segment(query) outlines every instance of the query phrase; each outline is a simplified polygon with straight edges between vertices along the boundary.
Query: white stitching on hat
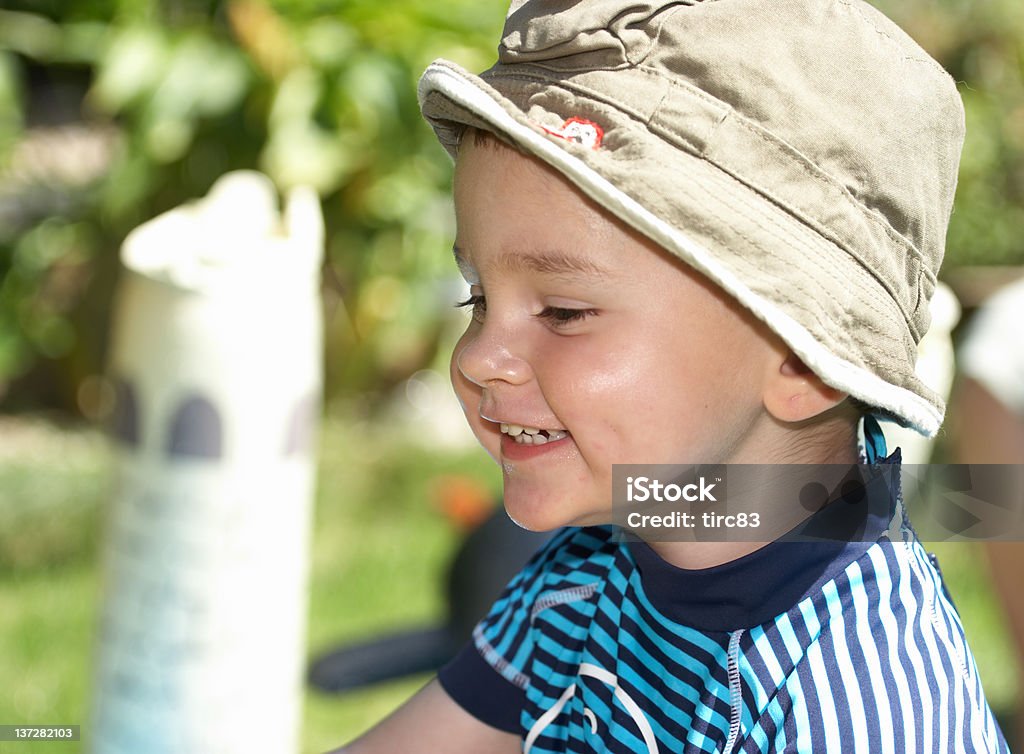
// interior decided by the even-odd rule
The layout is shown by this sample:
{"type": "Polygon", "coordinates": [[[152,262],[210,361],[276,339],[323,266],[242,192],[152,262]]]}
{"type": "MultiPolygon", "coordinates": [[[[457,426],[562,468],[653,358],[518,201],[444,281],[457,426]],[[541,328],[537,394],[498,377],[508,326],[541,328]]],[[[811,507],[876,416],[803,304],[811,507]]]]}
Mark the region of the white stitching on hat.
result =
{"type": "MultiPolygon", "coordinates": [[[[831,267],[818,268],[841,287],[853,283],[866,294],[858,297],[858,305],[868,309],[883,318],[892,318],[893,310],[885,311],[876,306],[877,300],[870,289],[860,285],[860,281],[840,277],[831,267]]],[[[745,217],[762,231],[783,243],[796,243],[813,254],[818,249],[805,238],[802,229],[791,237],[782,237],[775,228],[762,223],[750,213],[745,213],[745,217]]],[[[891,354],[890,349],[859,340],[854,342],[858,350],[879,355],[884,358],[874,358],[873,362],[883,364],[890,361],[891,354]]],[[[882,336],[887,344],[901,349],[905,347],[904,342],[868,322],[857,322],[857,327],[882,336]]],[[[758,242],[744,233],[723,214],[718,218],[735,233],[753,246],[770,253],[771,249],[758,242]]],[[[797,299],[790,298],[788,304],[811,315],[812,319],[823,326],[832,323],[823,321],[818,312],[797,299]]],[[[788,283],[805,294],[809,302],[814,300],[815,292],[794,279],[787,279],[788,283]]],[[[747,208],[756,211],[756,206],[740,193],[730,192],[730,200],[734,203],[741,203],[747,208]]],[[[834,343],[840,342],[829,328],[824,328],[822,334],[834,343]]],[[[892,307],[901,315],[898,305],[892,300],[892,307]]],[[[685,186],[681,185],[679,190],[686,192],[685,186]]],[[[850,343],[850,339],[843,339],[845,343],[850,343]]],[[[732,181],[737,180],[729,176],[732,181]]]]}
{"type": "MultiPolygon", "coordinates": [[[[780,142],[764,130],[737,113],[734,119],[739,125],[778,151],[788,152],[808,175],[815,179],[823,179],[834,186],[848,203],[853,203],[860,214],[877,225],[893,241],[901,245],[920,262],[924,259],[923,254],[912,242],[894,229],[872,211],[863,206],[851,195],[848,189],[819,167],[810,159],[794,148],[780,142]]],[[[920,265],[920,273],[929,271],[927,265],[920,265]]],[[[768,195],[768,189],[759,187],[758,192],[768,195]]],[[[770,197],[778,203],[789,205],[774,197],[770,197]]],[[[826,230],[816,227],[823,236],[826,230]]]]}
{"type": "MultiPolygon", "coordinates": [[[[882,310],[876,306],[876,300],[871,289],[860,285],[858,281],[852,281],[867,294],[859,303],[868,308],[873,312],[884,317],[888,317],[890,313],[882,310]]],[[[754,217],[748,214],[744,215],[762,230],[785,244],[793,239],[780,237],[775,229],[760,222],[754,217]]],[[[832,269],[827,267],[822,270],[841,286],[848,285],[851,281],[846,278],[842,278],[832,269]]],[[[812,253],[817,251],[816,247],[804,237],[802,231],[796,237],[803,248],[812,253]]],[[[755,205],[742,195],[731,191],[731,197],[734,201],[741,202],[748,208],[756,210],[755,205]]],[[[849,252],[831,239],[824,237],[827,241],[844,253],[849,252]]],[[[864,327],[880,334],[885,333],[864,322],[864,327]]],[[[732,180],[745,185],[742,181],[727,172],[722,171],[732,180]]],[[[719,218],[735,229],[724,216],[719,218]]],[[[870,269],[858,259],[858,261],[865,270],[870,269]]],[[[753,245],[763,248],[760,244],[752,241],[753,245]]],[[[897,302],[893,301],[894,306],[898,309],[900,308],[897,302]]]]}
{"type": "MultiPolygon", "coordinates": [[[[885,318],[889,318],[893,313],[884,311],[875,305],[876,299],[870,294],[870,290],[847,278],[842,278],[828,266],[819,268],[841,287],[853,282],[868,295],[858,297],[858,304],[885,318]]],[[[783,238],[776,229],[763,223],[748,213],[744,216],[762,231],[783,243],[798,243],[800,247],[810,252],[816,252],[817,248],[799,234],[783,238]]],[[[740,228],[727,220],[724,215],[718,218],[740,237],[756,248],[770,253],[772,250],[744,233],[740,228]]],[[[812,319],[824,327],[834,323],[822,319],[818,311],[803,303],[799,298],[795,299],[790,298],[789,304],[811,315],[812,319]]],[[[893,337],[888,333],[866,322],[859,322],[858,327],[884,337],[886,341],[900,346],[904,345],[902,341],[893,337]]],[[[857,341],[857,348],[886,356],[890,355],[888,349],[857,341]]],[[[814,301],[814,292],[799,281],[788,279],[788,283],[806,295],[808,301],[814,301]]],[[[743,203],[747,208],[756,209],[751,202],[740,194],[733,192],[729,195],[733,202],[743,203]]],[[[830,330],[826,329],[822,332],[834,342],[839,342],[830,330]]],[[[679,190],[686,192],[685,186],[680,185],[679,190]]],[[[893,307],[898,309],[894,301],[893,307]]],[[[850,339],[844,339],[848,344],[850,339]]]]}

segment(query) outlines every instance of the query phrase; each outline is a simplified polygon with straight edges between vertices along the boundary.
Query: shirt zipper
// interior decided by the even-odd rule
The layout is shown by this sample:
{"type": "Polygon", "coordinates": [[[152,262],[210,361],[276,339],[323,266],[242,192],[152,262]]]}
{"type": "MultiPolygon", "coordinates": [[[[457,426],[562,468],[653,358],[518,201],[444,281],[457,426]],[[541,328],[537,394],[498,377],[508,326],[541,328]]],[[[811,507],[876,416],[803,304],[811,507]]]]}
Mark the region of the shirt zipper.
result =
{"type": "Polygon", "coordinates": [[[742,696],[740,673],[738,665],[739,653],[739,641],[745,630],[741,629],[731,633],[727,651],[727,668],[730,696],[730,730],[722,754],[731,754],[737,742],[740,731],[742,696]]]}

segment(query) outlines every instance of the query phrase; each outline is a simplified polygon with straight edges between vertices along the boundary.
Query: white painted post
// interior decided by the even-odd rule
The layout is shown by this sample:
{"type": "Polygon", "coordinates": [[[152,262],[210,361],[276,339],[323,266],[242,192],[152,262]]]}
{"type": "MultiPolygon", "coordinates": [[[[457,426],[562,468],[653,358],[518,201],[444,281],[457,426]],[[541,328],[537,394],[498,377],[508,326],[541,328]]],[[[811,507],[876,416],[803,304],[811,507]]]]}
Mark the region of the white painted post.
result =
{"type": "Polygon", "coordinates": [[[306,189],[291,193],[282,221],[273,184],[259,173],[243,172],[224,176],[205,199],[161,215],[132,232],[122,247],[123,273],[114,315],[109,373],[117,394],[114,428],[119,450],[119,484],[110,510],[105,548],[103,618],[96,653],[92,725],[86,731],[93,754],[287,754],[298,750],[303,680],[309,537],[315,473],[315,433],[322,392],[322,329],[318,282],[324,234],[317,196],[306,189]]]}

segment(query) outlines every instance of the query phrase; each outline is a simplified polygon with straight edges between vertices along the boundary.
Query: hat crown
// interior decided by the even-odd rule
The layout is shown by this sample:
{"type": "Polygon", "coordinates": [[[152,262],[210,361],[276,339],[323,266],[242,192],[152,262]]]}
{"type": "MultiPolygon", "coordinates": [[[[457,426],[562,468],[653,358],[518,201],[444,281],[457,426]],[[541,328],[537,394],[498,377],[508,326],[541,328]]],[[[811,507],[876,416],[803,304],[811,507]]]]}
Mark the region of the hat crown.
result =
{"type": "MultiPolygon", "coordinates": [[[[964,110],[952,79],[926,52],[885,16],[860,0],[692,0],[688,2],[630,2],[603,0],[569,3],[546,0],[527,0],[511,6],[499,51],[499,64],[543,66],[565,76],[634,67],[700,91],[789,147],[906,242],[914,258],[903,282],[923,289],[912,297],[927,301],[942,258],[964,132],[964,110]],[[924,281],[906,280],[924,273],[924,281]]],[[[921,335],[927,328],[927,307],[916,306],[914,328],[921,335]]],[[[611,90],[618,86],[614,75],[602,79],[611,90]]],[[[619,101],[629,98],[629,92],[609,91],[619,101]]],[[[589,75],[586,85],[592,90],[600,79],[589,75]]]]}
{"type": "Polygon", "coordinates": [[[505,62],[544,62],[563,69],[604,67],[612,68],[638,61],[650,49],[665,13],[681,6],[692,6],[704,0],[624,3],[620,0],[586,0],[568,3],[555,0],[518,0],[511,3],[499,49],[500,61],[505,62]]]}

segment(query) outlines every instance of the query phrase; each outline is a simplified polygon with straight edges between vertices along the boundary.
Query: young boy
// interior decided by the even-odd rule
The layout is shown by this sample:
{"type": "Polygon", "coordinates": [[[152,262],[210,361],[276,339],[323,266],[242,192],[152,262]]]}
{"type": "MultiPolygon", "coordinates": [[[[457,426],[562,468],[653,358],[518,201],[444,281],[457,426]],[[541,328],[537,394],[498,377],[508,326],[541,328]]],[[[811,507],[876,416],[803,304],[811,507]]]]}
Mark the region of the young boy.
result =
{"type": "MultiPolygon", "coordinates": [[[[529,530],[564,528],[513,580],[462,653],[405,706],[345,750],[349,752],[1000,752],[1007,748],[985,699],[958,617],[894,494],[875,489],[885,514],[868,516],[857,542],[625,541],[612,530],[612,464],[850,464],[858,462],[857,424],[866,412],[884,414],[931,436],[939,428],[944,406],[914,375],[915,347],[928,326],[928,303],[941,259],[963,133],[963,112],[953,81],[890,21],[857,0],[751,0],[549,3],[513,2],[495,66],[478,78],[443,60],[428,67],[420,88],[422,111],[455,161],[456,261],[471,287],[473,319],[452,357],[452,380],[473,431],[502,468],[508,515],[529,530]]],[[[867,462],[898,464],[898,452],[885,459],[873,418],[864,421],[867,462]]]]}

